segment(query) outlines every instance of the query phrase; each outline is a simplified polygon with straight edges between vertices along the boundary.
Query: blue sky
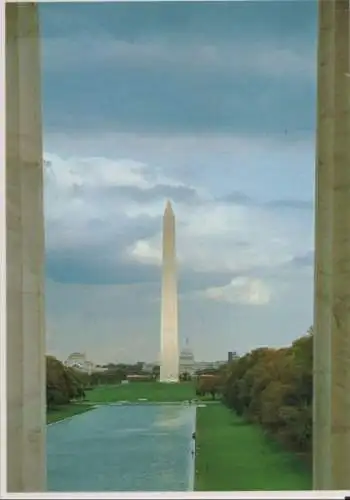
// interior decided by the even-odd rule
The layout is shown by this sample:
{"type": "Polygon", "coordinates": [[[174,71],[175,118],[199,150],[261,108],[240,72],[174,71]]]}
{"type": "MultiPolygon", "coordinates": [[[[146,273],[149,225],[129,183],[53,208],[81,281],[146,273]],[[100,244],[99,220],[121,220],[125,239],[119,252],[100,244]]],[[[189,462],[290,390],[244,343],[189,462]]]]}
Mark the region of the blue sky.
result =
{"type": "Polygon", "coordinates": [[[177,218],[180,306],[180,337],[183,344],[187,336],[197,359],[225,359],[228,350],[244,351],[262,345],[285,345],[306,331],[312,321],[313,209],[315,97],[316,1],[283,1],[111,3],[40,3],[42,30],[44,142],[45,158],[51,162],[46,174],[47,299],[48,349],[62,358],[74,351],[84,351],[95,361],[157,359],[159,344],[160,243],[161,217],[166,198],[172,199],[177,218]]]}

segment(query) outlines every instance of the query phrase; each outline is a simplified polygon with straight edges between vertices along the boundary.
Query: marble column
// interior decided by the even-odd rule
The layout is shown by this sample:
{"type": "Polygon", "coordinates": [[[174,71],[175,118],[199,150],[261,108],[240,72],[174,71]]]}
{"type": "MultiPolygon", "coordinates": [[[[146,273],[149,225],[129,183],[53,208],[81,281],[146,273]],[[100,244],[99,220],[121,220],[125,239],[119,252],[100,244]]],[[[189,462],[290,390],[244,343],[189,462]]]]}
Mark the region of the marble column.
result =
{"type": "Polygon", "coordinates": [[[332,235],[332,313],[331,336],[331,394],[332,398],[331,405],[332,416],[331,431],[331,480],[330,489],[339,490],[350,490],[350,84],[348,76],[349,70],[349,0],[335,0],[334,41],[334,116],[333,153],[333,180],[331,184],[331,192],[333,200],[332,235]]]}
{"type": "Polygon", "coordinates": [[[332,199],[330,187],[332,182],[333,160],[334,74],[333,70],[334,52],[334,3],[328,0],[319,0],[318,23],[317,85],[317,117],[316,140],[315,219],[315,246],[314,315],[314,338],[313,385],[314,389],[313,404],[313,489],[318,490],[328,489],[330,485],[330,457],[329,450],[330,446],[331,414],[330,410],[331,400],[331,346],[330,337],[331,315],[331,241],[332,219],[332,199]]]}
{"type": "Polygon", "coordinates": [[[46,455],[45,442],[46,420],[45,359],[44,282],[44,231],[43,198],[42,135],[41,112],[39,31],[38,8],[36,3],[7,3],[6,8],[6,204],[7,268],[7,468],[7,489],[11,492],[36,492],[45,490],[46,474],[46,455]]]}

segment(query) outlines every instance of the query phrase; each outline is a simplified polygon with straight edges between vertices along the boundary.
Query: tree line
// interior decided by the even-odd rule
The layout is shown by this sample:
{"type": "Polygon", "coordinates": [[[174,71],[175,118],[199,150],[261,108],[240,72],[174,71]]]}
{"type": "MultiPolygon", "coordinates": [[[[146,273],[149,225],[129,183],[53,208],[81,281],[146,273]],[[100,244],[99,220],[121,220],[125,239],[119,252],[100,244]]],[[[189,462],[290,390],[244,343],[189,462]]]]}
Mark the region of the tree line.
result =
{"type": "Polygon", "coordinates": [[[116,364],[110,363],[103,366],[104,370],[94,372],[90,374],[81,370],[71,367],[66,366],[56,358],[52,356],[46,356],[46,392],[47,408],[51,409],[61,405],[67,404],[73,400],[80,400],[85,398],[85,392],[99,385],[115,385],[120,383],[131,375],[139,375],[138,380],[147,381],[157,380],[159,376],[159,366],[155,366],[151,373],[143,371],[143,363],[139,362],[135,364],[116,364]]]}
{"type": "MultiPolygon", "coordinates": [[[[73,367],[67,367],[60,361],[52,356],[46,356],[46,362],[47,384],[46,383],[47,401],[47,405],[49,409],[58,405],[69,403],[72,400],[81,399],[85,397],[85,392],[95,387],[105,385],[116,385],[127,379],[131,376],[136,376],[135,381],[151,382],[159,379],[160,367],[156,364],[151,371],[144,371],[143,367],[144,363],[138,362],[134,364],[110,363],[97,367],[103,370],[94,371],[90,374],[73,367]]],[[[180,378],[180,382],[187,382],[191,380],[190,374],[182,374],[180,378]]]]}
{"type": "Polygon", "coordinates": [[[69,367],[67,367],[53,356],[46,356],[46,396],[47,408],[50,409],[54,408],[59,405],[67,404],[74,399],[83,399],[85,396],[85,389],[89,384],[88,375],[80,372],[69,367]]]}
{"type": "Polygon", "coordinates": [[[312,446],[312,419],[313,365],[313,332],[311,327],[307,334],[295,340],[290,347],[277,349],[269,348],[259,348],[233,360],[227,364],[217,383],[220,387],[223,402],[246,420],[261,426],[265,432],[272,436],[297,452],[310,454],[312,446]]]}
{"type": "MultiPolygon", "coordinates": [[[[202,397],[206,395],[215,399],[219,396],[225,405],[250,422],[260,425],[265,432],[298,452],[310,453],[312,445],[312,398],[313,332],[311,328],[307,334],[295,340],[290,347],[276,349],[267,347],[255,349],[245,355],[235,358],[217,370],[213,370],[209,373],[202,373],[195,377],[195,388],[197,396],[202,397]]],[[[129,374],[143,374],[141,363],[134,365],[108,365],[105,371],[89,374],[67,367],[53,356],[47,356],[47,405],[49,409],[57,405],[69,403],[72,399],[83,399],[87,390],[98,385],[117,384],[126,379],[129,374]]],[[[150,376],[150,380],[157,380],[159,375],[159,367],[156,366],[150,376]]]]}

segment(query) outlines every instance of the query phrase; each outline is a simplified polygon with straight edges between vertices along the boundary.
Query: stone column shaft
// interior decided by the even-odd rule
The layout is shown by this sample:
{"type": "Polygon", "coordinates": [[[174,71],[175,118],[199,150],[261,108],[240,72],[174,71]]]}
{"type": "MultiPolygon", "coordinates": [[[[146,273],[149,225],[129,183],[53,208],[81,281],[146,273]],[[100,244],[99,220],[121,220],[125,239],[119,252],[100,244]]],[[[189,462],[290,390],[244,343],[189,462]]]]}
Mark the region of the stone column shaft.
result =
{"type": "Polygon", "coordinates": [[[331,392],[332,398],[331,405],[332,415],[331,438],[331,489],[338,490],[350,490],[350,82],[347,76],[349,72],[349,0],[335,0],[334,59],[334,122],[333,181],[331,185],[333,204],[332,261],[332,310],[331,343],[332,368],[331,377],[331,392]]]}
{"type": "Polygon", "coordinates": [[[41,100],[40,90],[41,84],[38,8],[34,3],[6,4],[6,197],[7,277],[7,431],[8,462],[7,489],[12,492],[30,492],[45,491],[46,473],[46,452],[45,443],[46,421],[44,289],[44,233],[41,100]]]}
{"type": "Polygon", "coordinates": [[[315,217],[315,265],[314,288],[314,314],[313,397],[313,489],[318,490],[329,489],[330,483],[330,464],[331,396],[331,342],[330,338],[331,316],[331,272],[332,194],[330,188],[332,182],[333,164],[334,74],[333,70],[334,52],[334,16],[335,12],[334,3],[328,0],[319,0],[318,25],[317,86],[317,119],[316,142],[315,217]]]}

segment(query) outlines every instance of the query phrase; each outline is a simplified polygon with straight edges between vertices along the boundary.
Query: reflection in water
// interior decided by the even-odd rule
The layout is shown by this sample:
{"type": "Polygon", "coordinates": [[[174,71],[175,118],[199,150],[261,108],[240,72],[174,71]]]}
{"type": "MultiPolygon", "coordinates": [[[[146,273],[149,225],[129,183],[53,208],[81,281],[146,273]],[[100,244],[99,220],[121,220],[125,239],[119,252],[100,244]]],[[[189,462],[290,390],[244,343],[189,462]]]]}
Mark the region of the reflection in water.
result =
{"type": "Polygon", "coordinates": [[[186,408],[178,406],[165,406],[160,408],[159,415],[155,418],[154,425],[155,427],[178,428],[186,425],[193,420],[193,412],[186,411],[186,408]]]}
{"type": "Polygon", "coordinates": [[[60,423],[48,427],[47,449],[48,471],[48,491],[187,491],[192,480],[193,468],[193,458],[191,454],[191,438],[195,421],[195,408],[190,407],[153,405],[139,406],[103,406],[60,423]]]}

